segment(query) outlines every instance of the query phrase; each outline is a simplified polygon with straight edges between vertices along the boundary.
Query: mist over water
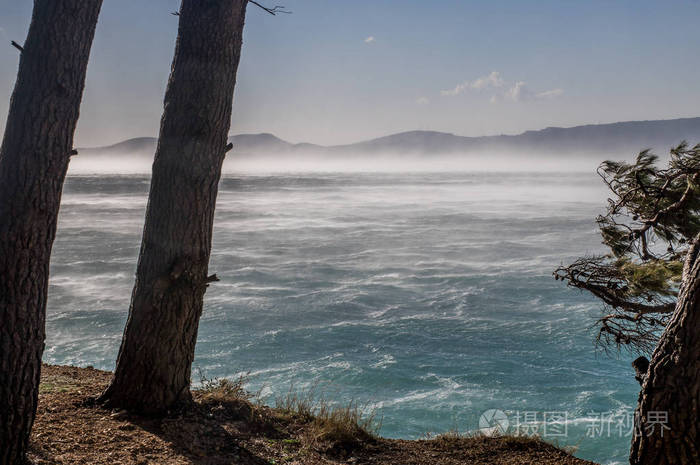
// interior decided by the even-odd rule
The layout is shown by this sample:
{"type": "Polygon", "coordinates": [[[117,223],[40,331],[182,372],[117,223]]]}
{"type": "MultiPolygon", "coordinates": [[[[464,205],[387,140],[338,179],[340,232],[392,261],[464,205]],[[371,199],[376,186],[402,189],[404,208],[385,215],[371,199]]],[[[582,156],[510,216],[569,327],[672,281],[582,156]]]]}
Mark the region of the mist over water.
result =
{"type": "MultiPolygon", "coordinates": [[[[539,172],[593,172],[603,159],[599,153],[595,155],[579,153],[555,154],[545,156],[528,153],[486,152],[458,154],[409,154],[399,155],[391,153],[375,154],[360,153],[348,156],[310,154],[306,155],[296,153],[283,156],[276,154],[237,154],[233,151],[224,161],[223,172],[230,175],[242,174],[331,173],[415,173],[464,172],[510,172],[514,171],[539,172]]],[[[150,174],[153,160],[153,153],[111,153],[107,155],[97,155],[89,153],[71,159],[70,173],[75,175],[98,174],[150,174]]],[[[629,153],[623,156],[613,153],[609,156],[615,160],[629,158],[629,153]]]]}
{"type": "MultiPolygon", "coordinates": [[[[293,387],[300,390],[319,383],[330,398],[346,403],[351,399],[376,407],[383,420],[381,434],[392,437],[417,438],[429,432],[478,430],[480,414],[489,409],[503,409],[512,420],[520,412],[567,412],[567,436],[557,442],[580,447],[576,455],[603,463],[626,462],[629,436],[586,435],[597,413],[633,411],[638,389],[627,356],[616,359],[595,353],[590,327],[601,309],[593,298],[568,289],[550,276],[553,268],[582,254],[602,251],[594,219],[603,207],[606,193],[592,168],[582,172],[467,172],[455,169],[438,172],[281,172],[282,162],[265,174],[225,175],[221,181],[210,270],[222,280],[208,288],[194,365],[212,378],[251,373],[251,388],[272,399],[293,387]]],[[[51,272],[45,362],[113,369],[126,319],[150,180],[144,175],[73,176],[66,183],[51,272]]]]}

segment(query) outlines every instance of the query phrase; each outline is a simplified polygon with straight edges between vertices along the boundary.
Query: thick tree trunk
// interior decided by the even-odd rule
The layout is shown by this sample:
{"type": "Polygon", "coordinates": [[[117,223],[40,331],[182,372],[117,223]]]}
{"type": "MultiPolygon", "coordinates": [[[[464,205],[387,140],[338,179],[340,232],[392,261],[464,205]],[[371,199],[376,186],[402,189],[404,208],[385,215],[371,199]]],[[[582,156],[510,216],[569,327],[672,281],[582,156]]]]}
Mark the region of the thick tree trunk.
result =
{"type": "Polygon", "coordinates": [[[111,406],[147,413],[160,413],[190,400],[190,380],[199,320],[202,312],[203,298],[208,282],[208,264],[210,255],[215,204],[222,165],[226,152],[236,74],[239,61],[247,0],[183,0],[180,11],[178,41],[165,100],[165,106],[154,164],[146,219],[131,306],[113,379],[101,399],[111,406]]]}
{"type": "Polygon", "coordinates": [[[631,465],[681,465],[700,464],[700,260],[697,255],[700,245],[696,239],[686,261],[683,277],[683,283],[674,315],[665,330],[655,351],[643,382],[636,414],[636,431],[631,448],[630,461],[631,465]]]}
{"type": "Polygon", "coordinates": [[[0,155],[0,465],[22,463],[36,409],[41,362],[44,345],[44,326],[50,255],[55,233],[63,183],[71,154],[90,50],[102,0],[36,0],[29,32],[21,54],[18,76],[12,98],[0,155]]]}

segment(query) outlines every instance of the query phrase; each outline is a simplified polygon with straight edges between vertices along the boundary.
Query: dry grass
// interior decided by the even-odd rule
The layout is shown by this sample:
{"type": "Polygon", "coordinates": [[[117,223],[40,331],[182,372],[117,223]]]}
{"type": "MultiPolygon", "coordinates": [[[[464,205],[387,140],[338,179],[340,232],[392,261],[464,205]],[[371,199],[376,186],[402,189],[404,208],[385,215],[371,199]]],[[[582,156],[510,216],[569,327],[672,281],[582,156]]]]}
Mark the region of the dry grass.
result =
{"type": "Polygon", "coordinates": [[[376,418],[376,410],[372,409],[365,413],[366,408],[361,408],[357,402],[352,401],[347,405],[334,405],[321,401],[315,411],[314,423],[317,431],[317,437],[322,440],[345,443],[352,443],[365,442],[376,437],[381,426],[381,421],[376,418]]]}
{"type": "MultiPolygon", "coordinates": [[[[347,404],[340,404],[330,401],[318,387],[314,385],[307,389],[295,390],[293,385],[286,394],[275,398],[272,414],[283,420],[292,419],[307,424],[307,435],[314,446],[326,449],[338,449],[346,452],[360,445],[371,441],[377,437],[382,422],[377,418],[375,410],[366,405],[362,405],[355,401],[351,401],[347,404]]],[[[266,408],[260,398],[260,391],[254,394],[245,389],[249,379],[248,375],[242,375],[235,379],[219,378],[208,378],[199,369],[200,385],[194,392],[198,401],[205,404],[218,404],[242,413],[242,416],[249,420],[266,408]]]]}
{"type": "Polygon", "coordinates": [[[331,450],[347,452],[361,445],[373,442],[377,437],[381,424],[381,420],[377,418],[376,410],[367,405],[363,406],[354,400],[345,405],[329,401],[319,390],[317,386],[301,391],[295,391],[292,385],[286,395],[275,399],[275,409],[279,412],[304,421],[308,423],[307,432],[313,444],[331,450]]]}
{"type": "Polygon", "coordinates": [[[241,375],[237,378],[233,380],[225,378],[207,378],[200,368],[199,370],[200,384],[196,391],[202,401],[228,402],[237,401],[250,401],[257,396],[244,389],[249,380],[248,375],[241,375]]]}

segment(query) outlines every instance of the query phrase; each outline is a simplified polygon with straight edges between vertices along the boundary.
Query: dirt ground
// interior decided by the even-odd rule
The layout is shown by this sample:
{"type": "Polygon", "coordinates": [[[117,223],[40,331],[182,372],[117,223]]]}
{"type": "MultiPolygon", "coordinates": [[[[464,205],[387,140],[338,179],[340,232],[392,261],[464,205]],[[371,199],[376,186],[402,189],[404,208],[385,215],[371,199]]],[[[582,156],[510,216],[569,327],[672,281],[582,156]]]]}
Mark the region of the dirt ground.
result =
{"type": "Polygon", "coordinates": [[[195,404],[165,418],[144,418],[121,411],[109,410],[95,404],[93,399],[106,387],[110,373],[87,368],[44,366],[38,411],[32,434],[30,459],[37,465],[60,464],[120,465],[173,464],[218,465],[228,464],[307,465],[358,464],[433,465],[529,465],[596,465],[591,462],[578,459],[551,445],[535,439],[511,437],[491,438],[484,437],[468,438],[446,436],[428,440],[393,440],[367,436],[331,440],[320,436],[312,421],[282,411],[255,405],[243,400],[217,398],[194,392],[195,404]]]}

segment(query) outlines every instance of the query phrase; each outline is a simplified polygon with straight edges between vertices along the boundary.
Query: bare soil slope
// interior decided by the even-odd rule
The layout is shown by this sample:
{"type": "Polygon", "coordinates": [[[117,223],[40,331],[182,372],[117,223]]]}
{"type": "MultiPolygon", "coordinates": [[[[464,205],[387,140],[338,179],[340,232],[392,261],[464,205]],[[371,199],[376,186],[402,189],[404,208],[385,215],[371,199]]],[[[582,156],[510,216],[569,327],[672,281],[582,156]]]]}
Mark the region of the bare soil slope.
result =
{"type": "Polygon", "coordinates": [[[48,366],[43,367],[38,414],[33,431],[30,458],[37,464],[143,465],[148,464],[195,464],[199,465],[248,464],[326,465],[339,464],[452,465],[460,464],[489,465],[596,465],[591,462],[578,459],[551,445],[535,439],[509,437],[495,438],[439,437],[435,439],[414,441],[377,438],[358,430],[340,431],[322,426],[312,418],[287,411],[255,405],[242,398],[220,395],[215,392],[195,392],[195,404],[166,418],[145,418],[103,408],[92,401],[106,386],[110,373],[87,368],[48,366]]]}

